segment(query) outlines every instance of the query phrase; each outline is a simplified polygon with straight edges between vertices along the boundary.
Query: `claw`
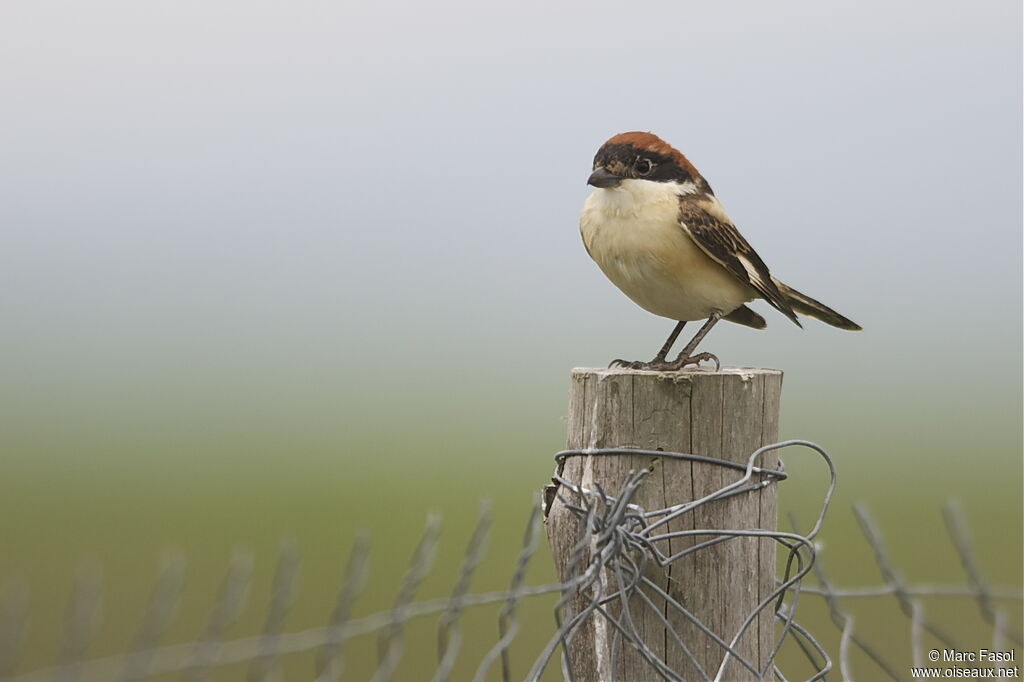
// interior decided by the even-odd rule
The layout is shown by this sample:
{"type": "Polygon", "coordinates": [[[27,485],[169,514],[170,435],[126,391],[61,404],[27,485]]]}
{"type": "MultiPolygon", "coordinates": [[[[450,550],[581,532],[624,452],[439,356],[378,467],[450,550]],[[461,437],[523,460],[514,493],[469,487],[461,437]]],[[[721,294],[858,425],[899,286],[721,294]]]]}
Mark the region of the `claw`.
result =
{"type": "Polygon", "coordinates": [[[687,366],[692,365],[699,366],[701,361],[710,361],[715,363],[715,371],[720,371],[720,362],[716,355],[707,352],[703,352],[692,356],[687,357],[681,356],[671,363],[666,363],[666,369],[677,371],[687,366]]]}
{"type": "Polygon", "coordinates": [[[715,372],[719,371],[721,367],[719,359],[713,353],[703,352],[691,357],[690,359],[695,361],[698,366],[701,361],[710,361],[715,363],[715,372]]]}
{"type": "Polygon", "coordinates": [[[627,361],[619,359],[613,361],[609,364],[609,368],[620,368],[638,370],[663,371],[671,369],[671,363],[667,363],[662,359],[657,358],[649,362],[637,361],[627,361]]]}
{"type": "Polygon", "coordinates": [[[623,359],[615,359],[608,364],[609,369],[616,368],[657,371],[678,371],[689,365],[699,366],[703,360],[715,363],[715,371],[719,371],[721,367],[719,359],[713,353],[704,352],[688,357],[679,356],[676,360],[669,362],[659,357],[649,362],[637,361],[627,361],[623,359]]]}

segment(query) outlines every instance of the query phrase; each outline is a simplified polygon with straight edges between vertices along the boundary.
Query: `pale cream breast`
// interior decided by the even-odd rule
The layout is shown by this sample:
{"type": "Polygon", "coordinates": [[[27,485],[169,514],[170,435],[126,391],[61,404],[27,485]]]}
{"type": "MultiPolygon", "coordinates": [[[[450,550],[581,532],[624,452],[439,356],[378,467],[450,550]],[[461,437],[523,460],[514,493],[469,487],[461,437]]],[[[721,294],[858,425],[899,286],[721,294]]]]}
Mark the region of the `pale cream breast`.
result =
{"type": "Polygon", "coordinates": [[[687,321],[707,318],[715,312],[728,313],[756,296],[751,288],[737,279],[703,252],[681,228],[678,221],[680,194],[693,190],[685,185],[626,179],[617,188],[597,189],[585,201],[580,220],[581,234],[588,252],[608,278],[633,301],[649,312],[672,319],[687,321]]]}

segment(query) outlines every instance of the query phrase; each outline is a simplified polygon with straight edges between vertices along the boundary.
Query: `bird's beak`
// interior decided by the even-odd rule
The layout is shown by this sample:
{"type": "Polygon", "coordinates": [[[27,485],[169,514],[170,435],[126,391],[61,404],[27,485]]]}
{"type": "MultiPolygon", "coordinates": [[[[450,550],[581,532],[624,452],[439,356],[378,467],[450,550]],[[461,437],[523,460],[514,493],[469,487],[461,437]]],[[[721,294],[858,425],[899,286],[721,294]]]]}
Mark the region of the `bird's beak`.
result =
{"type": "Polygon", "coordinates": [[[599,188],[612,188],[617,186],[623,181],[621,177],[609,171],[603,167],[599,167],[589,176],[587,184],[599,188]]]}

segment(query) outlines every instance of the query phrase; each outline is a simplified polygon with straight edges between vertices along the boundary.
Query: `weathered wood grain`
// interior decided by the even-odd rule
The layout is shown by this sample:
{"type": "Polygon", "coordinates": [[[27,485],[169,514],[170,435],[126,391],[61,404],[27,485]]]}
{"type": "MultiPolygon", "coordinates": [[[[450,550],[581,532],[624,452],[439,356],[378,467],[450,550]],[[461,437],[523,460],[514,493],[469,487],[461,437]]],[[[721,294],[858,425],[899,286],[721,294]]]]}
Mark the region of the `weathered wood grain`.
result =
{"type": "MultiPolygon", "coordinates": [[[[777,440],[782,373],[777,370],[724,368],[719,372],[701,371],[669,373],[628,370],[575,369],[571,374],[567,443],[569,449],[622,447],[683,452],[717,457],[745,464],[754,449],[777,440]]],[[[773,589],[775,572],[774,540],[738,537],[691,554],[664,569],[649,560],[644,575],[669,594],[726,642],[731,640],[744,620],[773,589]]],[[[637,455],[575,456],[566,461],[561,475],[590,489],[601,486],[609,494],[616,495],[630,470],[651,470],[633,501],[649,511],[700,498],[741,477],[743,473],[710,464],[637,455]]],[[[723,660],[724,649],[653,592],[646,592],[658,614],[638,595],[627,602],[628,615],[653,653],[684,679],[714,678],[723,660]],[[689,655],[664,628],[665,617],[679,635],[689,655]]],[[[636,648],[615,637],[613,627],[599,617],[590,619],[571,644],[568,661],[577,680],[653,680],[662,678],[636,648]]],[[[659,528],[654,534],[697,529],[776,529],[776,487],[714,501],[659,528]]],[[[557,499],[548,508],[547,534],[561,579],[570,579],[569,558],[580,537],[580,521],[557,499]]],[[[774,618],[767,612],[757,619],[737,643],[737,649],[760,669],[766,665],[773,645],[774,618]]],[[[662,539],[659,548],[666,556],[712,537],[662,539]]],[[[757,679],[734,660],[727,665],[723,680],[757,679]]],[[[567,610],[568,619],[591,600],[589,594],[575,597],[567,610]]],[[[593,587],[607,593],[617,589],[610,573],[593,587]]],[[[609,611],[621,619],[623,604],[615,604],[609,611]]],[[[761,461],[762,467],[778,463],[774,455],[761,461]]]]}

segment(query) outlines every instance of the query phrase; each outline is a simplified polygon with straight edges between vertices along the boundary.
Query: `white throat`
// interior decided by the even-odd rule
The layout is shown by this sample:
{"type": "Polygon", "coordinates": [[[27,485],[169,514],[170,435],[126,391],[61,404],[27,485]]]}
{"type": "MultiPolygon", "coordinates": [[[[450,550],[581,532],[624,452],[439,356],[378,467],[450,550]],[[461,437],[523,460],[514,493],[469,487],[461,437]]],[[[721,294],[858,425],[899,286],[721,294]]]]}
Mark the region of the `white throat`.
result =
{"type": "Polygon", "coordinates": [[[676,204],[680,196],[697,193],[697,187],[692,181],[682,182],[658,182],[640,179],[624,179],[617,187],[596,189],[586,201],[589,207],[602,213],[619,216],[636,215],[649,205],[669,202],[676,204]]]}

